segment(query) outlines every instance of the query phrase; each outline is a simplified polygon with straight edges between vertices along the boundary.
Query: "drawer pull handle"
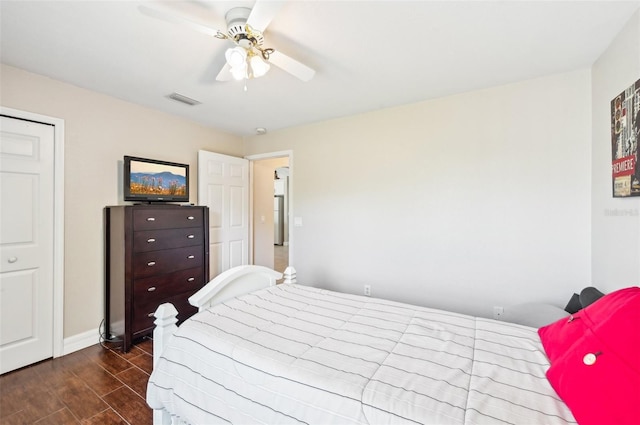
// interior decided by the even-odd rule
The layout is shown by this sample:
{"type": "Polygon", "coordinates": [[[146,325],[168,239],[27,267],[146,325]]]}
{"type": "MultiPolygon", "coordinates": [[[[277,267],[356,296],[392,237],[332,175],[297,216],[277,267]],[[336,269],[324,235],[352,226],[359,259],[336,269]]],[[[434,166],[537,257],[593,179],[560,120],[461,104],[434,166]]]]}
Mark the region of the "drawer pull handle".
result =
{"type": "Polygon", "coordinates": [[[187,282],[192,282],[196,279],[193,277],[191,277],[187,279],[189,281],[187,282]]]}
{"type": "Polygon", "coordinates": [[[156,241],[157,240],[153,238],[149,238],[147,241],[148,243],[152,243],[156,241]]]}
{"type": "Polygon", "coordinates": [[[195,236],[192,234],[191,234],[186,237],[189,239],[193,239],[195,236]]]}
{"type": "Polygon", "coordinates": [[[154,312],[150,312],[152,313],[148,313],[147,316],[150,317],[154,317],[154,312]]]}
{"type": "Polygon", "coordinates": [[[146,264],[149,266],[153,266],[157,263],[155,261],[151,261],[146,264]]]}
{"type": "Polygon", "coordinates": [[[190,255],[186,258],[190,259],[194,259],[196,257],[194,255],[190,255]]]}
{"type": "Polygon", "coordinates": [[[155,219],[154,217],[153,217],[148,217],[146,220],[151,222],[156,220],[155,219]]]}
{"type": "Polygon", "coordinates": [[[146,290],[149,292],[152,292],[156,290],[156,287],[150,287],[146,290]]]}
{"type": "Polygon", "coordinates": [[[189,220],[193,220],[196,218],[193,216],[188,216],[187,219],[189,220]]]}

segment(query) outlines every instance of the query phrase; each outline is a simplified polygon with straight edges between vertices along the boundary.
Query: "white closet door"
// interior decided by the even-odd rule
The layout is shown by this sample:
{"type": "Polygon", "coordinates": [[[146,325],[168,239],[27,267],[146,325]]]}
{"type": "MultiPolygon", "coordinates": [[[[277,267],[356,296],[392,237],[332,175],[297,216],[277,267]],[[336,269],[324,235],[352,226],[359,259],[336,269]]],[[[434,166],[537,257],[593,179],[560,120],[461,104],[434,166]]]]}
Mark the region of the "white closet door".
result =
{"type": "Polygon", "coordinates": [[[0,126],[0,374],[53,356],[53,245],[54,225],[53,221],[54,201],[54,126],[2,116],[0,126]]]}

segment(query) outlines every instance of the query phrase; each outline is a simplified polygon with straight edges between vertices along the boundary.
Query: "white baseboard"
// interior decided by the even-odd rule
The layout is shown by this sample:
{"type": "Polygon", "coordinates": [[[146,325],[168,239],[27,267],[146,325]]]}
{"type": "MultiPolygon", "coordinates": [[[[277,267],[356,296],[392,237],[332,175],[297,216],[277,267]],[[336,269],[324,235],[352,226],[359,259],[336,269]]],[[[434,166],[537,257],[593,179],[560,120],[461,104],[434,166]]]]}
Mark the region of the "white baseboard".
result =
{"type": "Polygon", "coordinates": [[[100,342],[99,329],[95,329],[89,331],[66,338],[64,338],[63,343],[63,351],[62,355],[66,355],[85,348],[100,342]]]}

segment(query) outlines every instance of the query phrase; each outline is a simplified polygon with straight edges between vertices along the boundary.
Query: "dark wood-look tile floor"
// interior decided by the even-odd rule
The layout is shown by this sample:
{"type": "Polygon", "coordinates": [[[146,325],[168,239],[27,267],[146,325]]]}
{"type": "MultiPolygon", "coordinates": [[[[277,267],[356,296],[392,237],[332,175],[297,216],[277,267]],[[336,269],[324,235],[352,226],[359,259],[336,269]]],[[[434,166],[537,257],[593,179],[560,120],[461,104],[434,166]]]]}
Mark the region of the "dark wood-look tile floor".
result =
{"type": "Polygon", "coordinates": [[[59,358],[47,360],[0,376],[0,425],[28,424],[47,425],[79,424],[86,425],[152,425],[152,411],[145,402],[147,382],[152,369],[152,340],[145,340],[135,345],[127,354],[117,349],[108,349],[98,344],[59,358]]]}

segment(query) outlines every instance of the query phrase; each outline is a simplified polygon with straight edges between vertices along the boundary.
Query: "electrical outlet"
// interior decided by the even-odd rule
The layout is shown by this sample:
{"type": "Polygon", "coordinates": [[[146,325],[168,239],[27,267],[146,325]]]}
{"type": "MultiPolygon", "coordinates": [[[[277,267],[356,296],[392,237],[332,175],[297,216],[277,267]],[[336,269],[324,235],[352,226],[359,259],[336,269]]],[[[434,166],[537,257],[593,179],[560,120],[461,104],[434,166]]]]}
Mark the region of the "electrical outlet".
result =
{"type": "Polygon", "coordinates": [[[369,285],[364,285],[364,295],[367,296],[371,296],[371,286],[369,285]]]}
{"type": "Polygon", "coordinates": [[[493,309],[493,318],[496,320],[501,320],[501,318],[504,312],[504,308],[501,306],[494,306],[493,309]]]}

